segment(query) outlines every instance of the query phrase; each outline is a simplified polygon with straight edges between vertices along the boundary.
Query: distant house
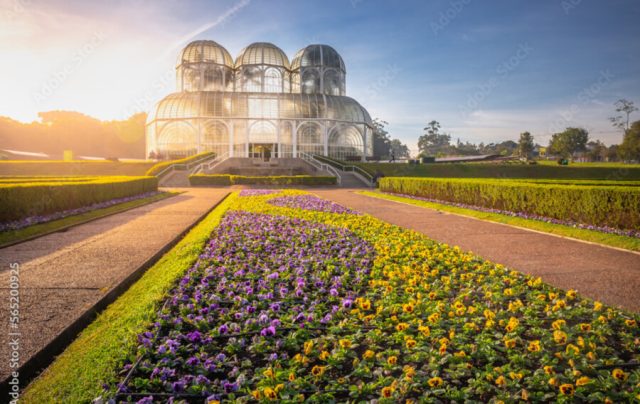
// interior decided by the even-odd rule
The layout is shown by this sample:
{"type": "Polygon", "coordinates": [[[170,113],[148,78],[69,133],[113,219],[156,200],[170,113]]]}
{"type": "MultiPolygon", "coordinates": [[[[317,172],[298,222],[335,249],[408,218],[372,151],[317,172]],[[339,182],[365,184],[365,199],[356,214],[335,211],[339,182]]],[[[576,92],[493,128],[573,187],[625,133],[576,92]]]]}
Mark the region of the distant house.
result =
{"type": "Polygon", "coordinates": [[[542,158],[546,158],[547,156],[547,147],[546,147],[539,145],[535,145],[535,146],[532,153],[534,158],[535,157],[542,158]]]}

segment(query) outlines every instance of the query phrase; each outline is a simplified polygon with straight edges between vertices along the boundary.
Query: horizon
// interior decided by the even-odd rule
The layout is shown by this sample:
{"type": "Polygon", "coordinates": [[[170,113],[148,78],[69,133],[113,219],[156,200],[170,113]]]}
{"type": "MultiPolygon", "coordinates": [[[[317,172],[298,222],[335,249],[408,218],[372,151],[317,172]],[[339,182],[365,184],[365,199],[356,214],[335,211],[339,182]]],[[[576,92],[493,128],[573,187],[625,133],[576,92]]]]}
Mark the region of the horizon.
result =
{"type": "Polygon", "coordinates": [[[347,95],[358,100],[374,117],[388,122],[389,136],[402,140],[415,154],[417,141],[428,121],[437,120],[453,139],[476,144],[515,140],[521,132],[530,131],[538,144],[547,145],[551,134],[572,126],[587,128],[592,140],[601,139],[606,145],[620,143],[623,134],[606,119],[615,114],[614,102],[621,98],[640,102],[640,48],[634,40],[640,33],[634,18],[640,16],[640,4],[627,0],[604,3],[584,0],[549,1],[534,5],[523,2],[494,1],[490,4],[461,0],[432,2],[426,5],[416,1],[393,5],[376,1],[354,0],[339,2],[293,4],[255,0],[225,1],[212,5],[202,1],[118,2],[109,5],[71,1],[52,1],[46,4],[23,0],[4,2],[0,45],[7,60],[19,60],[23,63],[5,63],[0,69],[0,91],[9,96],[0,101],[0,115],[23,122],[37,121],[37,112],[57,110],[75,111],[104,121],[127,118],[136,112],[148,112],[155,102],[175,90],[175,60],[181,48],[194,39],[211,39],[221,44],[234,56],[252,42],[271,42],[283,49],[290,59],[300,48],[313,43],[325,43],[335,48],[345,60],[347,75],[347,95]]]}

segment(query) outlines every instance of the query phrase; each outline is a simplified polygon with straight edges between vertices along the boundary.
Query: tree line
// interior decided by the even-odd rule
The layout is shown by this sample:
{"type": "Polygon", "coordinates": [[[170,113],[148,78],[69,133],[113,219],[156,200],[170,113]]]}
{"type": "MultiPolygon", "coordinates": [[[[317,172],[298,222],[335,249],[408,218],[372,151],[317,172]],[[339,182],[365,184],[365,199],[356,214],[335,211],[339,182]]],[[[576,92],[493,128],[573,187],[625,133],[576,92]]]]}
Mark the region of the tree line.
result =
{"type": "MultiPolygon", "coordinates": [[[[576,127],[568,127],[564,131],[553,134],[546,148],[547,154],[565,159],[580,155],[592,161],[640,161],[640,121],[630,122],[630,115],[639,110],[632,101],[620,99],[615,104],[617,115],[609,119],[615,127],[621,130],[623,135],[622,142],[608,147],[599,140],[590,140],[587,129],[576,127]]],[[[499,143],[479,144],[463,143],[458,139],[456,143],[452,143],[450,134],[441,132],[441,124],[434,120],[428,123],[418,141],[420,157],[438,157],[454,155],[462,156],[495,154],[506,156],[517,156],[530,159],[536,149],[540,150],[543,146],[535,144],[534,139],[530,132],[522,132],[517,142],[509,140],[499,143]]]]}

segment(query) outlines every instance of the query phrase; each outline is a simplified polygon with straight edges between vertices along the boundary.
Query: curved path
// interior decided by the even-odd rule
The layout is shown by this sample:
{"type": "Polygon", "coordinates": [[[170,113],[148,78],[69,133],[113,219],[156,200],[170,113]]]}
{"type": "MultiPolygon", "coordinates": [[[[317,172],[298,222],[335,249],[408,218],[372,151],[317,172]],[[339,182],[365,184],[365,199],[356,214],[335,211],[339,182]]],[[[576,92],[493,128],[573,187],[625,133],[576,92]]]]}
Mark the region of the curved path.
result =
{"type": "Polygon", "coordinates": [[[435,240],[460,247],[486,259],[542,278],[545,282],[563,289],[575,289],[582,294],[611,305],[640,313],[640,254],[574,240],[435,210],[357,194],[355,190],[312,190],[318,195],[364,213],[370,214],[390,223],[420,232],[435,240]]]}
{"type": "Polygon", "coordinates": [[[229,193],[229,189],[191,188],[182,194],[71,228],[66,231],[51,234],[0,250],[0,321],[2,325],[0,336],[0,382],[9,375],[10,338],[18,337],[21,365],[47,345],[72,323],[82,316],[102,298],[157,254],[168,244],[197,221],[229,193]],[[19,265],[20,300],[19,329],[13,330],[9,327],[9,298],[10,266],[13,262],[19,265]],[[18,331],[20,335],[9,335],[11,331],[18,331]]]}

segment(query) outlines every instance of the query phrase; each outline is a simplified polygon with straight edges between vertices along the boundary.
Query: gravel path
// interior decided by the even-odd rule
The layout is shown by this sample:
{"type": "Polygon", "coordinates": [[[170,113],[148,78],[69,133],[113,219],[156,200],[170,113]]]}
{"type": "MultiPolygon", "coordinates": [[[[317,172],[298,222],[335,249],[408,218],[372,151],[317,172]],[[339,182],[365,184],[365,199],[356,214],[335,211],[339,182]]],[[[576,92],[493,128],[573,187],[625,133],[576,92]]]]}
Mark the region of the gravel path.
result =
{"type": "Polygon", "coordinates": [[[9,373],[9,334],[12,330],[9,326],[9,303],[10,263],[18,263],[20,267],[19,281],[20,285],[19,331],[20,365],[25,362],[44,347],[107,293],[115,287],[202,216],[228,193],[228,189],[202,188],[190,188],[183,194],[74,227],[63,232],[54,233],[0,250],[0,321],[3,327],[0,333],[0,380],[4,380],[9,373]]]}
{"type": "Polygon", "coordinates": [[[563,289],[575,289],[583,295],[636,312],[640,312],[640,254],[624,251],[481,220],[357,194],[352,190],[312,190],[318,195],[359,211],[373,215],[387,222],[420,232],[435,240],[470,251],[486,259],[532,275],[540,276],[545,282],[563,289]]]}

